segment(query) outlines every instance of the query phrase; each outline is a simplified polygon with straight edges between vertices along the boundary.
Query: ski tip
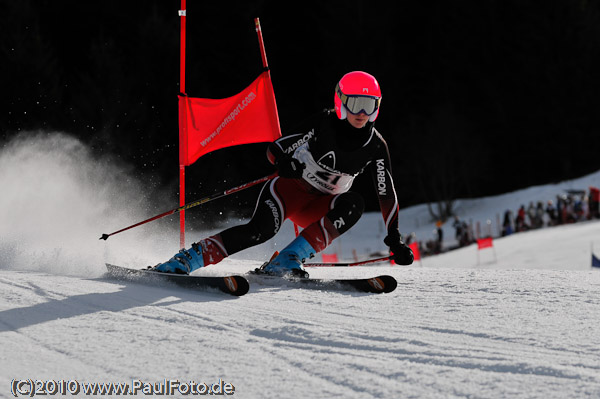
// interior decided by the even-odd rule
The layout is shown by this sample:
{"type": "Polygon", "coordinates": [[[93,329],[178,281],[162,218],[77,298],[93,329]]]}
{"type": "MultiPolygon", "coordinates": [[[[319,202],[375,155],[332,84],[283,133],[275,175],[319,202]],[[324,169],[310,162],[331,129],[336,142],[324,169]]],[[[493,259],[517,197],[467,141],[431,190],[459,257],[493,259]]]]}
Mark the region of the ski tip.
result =
{"type": "Polygon", "coordinates": [[[108,234],[102,234],[102,236],[98,239],[101,240],[106,240],[110,237],[109,236],[108,234]]]}
{"type": "Polygon", "coordinates": [[[380,276],[374,277],[368,280],[369,285],[373,288],[374,292],[383,293],[389,293],[394,291],[397,287],[397,281],[394,277],[387,275],[382,275],[380,276]]]}
{"type": "Polygon", "coordinates": [[[242,296],[246,294],[249,290],[250,286],[248,280],[241,276],[228,276],[223,278],[225,282],[225,286],[229,293],[236,296],[242,296]]]}

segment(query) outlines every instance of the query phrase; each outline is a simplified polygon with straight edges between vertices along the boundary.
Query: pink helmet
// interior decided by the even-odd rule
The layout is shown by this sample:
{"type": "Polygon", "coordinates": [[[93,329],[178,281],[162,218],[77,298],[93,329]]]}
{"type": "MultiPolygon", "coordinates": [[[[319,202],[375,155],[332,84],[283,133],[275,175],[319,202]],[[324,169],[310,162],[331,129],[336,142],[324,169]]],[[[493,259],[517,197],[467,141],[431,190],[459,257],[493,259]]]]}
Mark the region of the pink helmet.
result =
{"type": "Polygon", "coordinates": [[[345,74],[337,85],[334,98],[335,110],[339,119],[346,119],[348,113],[357,114],[362,112],[369,116],[369,121],[373,122],[377,118],[381,99],[381,92],[380,87],[376,79],[371,75],[365,72],[359,71],[355,71],[345,74]]]}

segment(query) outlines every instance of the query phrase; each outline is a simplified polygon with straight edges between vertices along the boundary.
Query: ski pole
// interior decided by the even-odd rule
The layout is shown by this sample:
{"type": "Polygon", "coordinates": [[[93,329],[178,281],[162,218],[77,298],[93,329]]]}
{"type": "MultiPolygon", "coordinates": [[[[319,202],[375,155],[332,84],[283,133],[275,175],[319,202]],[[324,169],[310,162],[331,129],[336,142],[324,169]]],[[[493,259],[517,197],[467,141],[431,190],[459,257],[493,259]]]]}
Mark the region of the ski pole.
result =
{"type": "Polygon", "coordinates": [[[307,263],[303,265],[306,267],[350,267],[364,265],[368,264],[382,262],[391,260],[393,256],[385,256],[387,257],[376,258],[362,261],[346,263],[342,262],[343,263],[329,263],[325,262],[317,263],[319,262],[311,263],[307,263]]]}
{"type": "Polygon", "coordinates": [[[109,237],[130,229],[134,228],[147,223],[191,208],[208,202],[243,190],[256,185],[267,181],[277,176],[277,173],[260,178],[229,189],[222,192],[218,192],[204,198],[192,202],[142,221],[109,234],[102,234],[100,239],[107,240],[109,237]]]}

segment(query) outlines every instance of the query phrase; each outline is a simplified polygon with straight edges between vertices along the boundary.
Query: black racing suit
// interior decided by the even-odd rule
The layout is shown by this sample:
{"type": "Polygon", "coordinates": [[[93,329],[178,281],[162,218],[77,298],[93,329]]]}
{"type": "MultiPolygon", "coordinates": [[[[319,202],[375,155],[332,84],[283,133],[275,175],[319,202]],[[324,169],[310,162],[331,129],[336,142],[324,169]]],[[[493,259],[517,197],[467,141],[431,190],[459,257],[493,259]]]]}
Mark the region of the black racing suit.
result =
{"type": "MultiPolygon", "coordinates": [[[[335,199],[326,215],[320,215],[327,223],[321,223],[321,230],[328,229],[328,234],[334,238],[345,232],[358,221],[363,211],[364,203],[360,195],[350,190],[355,177],[366,170],[371,174],[385,224],[389,237],[400,239],[398,224],[398,204],[392,177],[390,156],[386,142],[371,123],[360,129],[356,129],[345,120],[339,120],[334,113],[327,113],[318,119],[307,132],[282,137],[270,145],[267,154],[271,163],[278,164],[290,157],[296,158],[305,165],[301,178],[294,180],[295,197],[306,193],[307,201],[324,195],[335,199]],[[340,217],[344,217],[346,222],[342,227],[332,223],[340,217]]],[[[284,182],[271,181],[265,184],[259,198],[252,218],[248,224],[233,227],[219,234],[229,255],[266,241],[275,235],[284,219],[288,217],[286,212],[285,195],[279,195],[284,188],[284,182]]],[[[329,244],[330,240],[325,240],[325,246],[329,244]]]]}

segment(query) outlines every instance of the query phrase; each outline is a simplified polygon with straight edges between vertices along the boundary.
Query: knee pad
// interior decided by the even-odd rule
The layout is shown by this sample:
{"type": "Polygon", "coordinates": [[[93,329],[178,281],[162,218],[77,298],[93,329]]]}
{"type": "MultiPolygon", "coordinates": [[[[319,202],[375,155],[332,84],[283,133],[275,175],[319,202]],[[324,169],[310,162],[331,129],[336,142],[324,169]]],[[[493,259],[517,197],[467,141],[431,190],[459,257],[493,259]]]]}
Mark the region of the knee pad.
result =
{"type": "Polygon", "coordinates": [[[337,196],[332,203],[332,209],[328,212],[326,216],[331,222],[338,232],[340,234],[342,234],[352,227],[361,217],[364,211],[364,200],[360,194],[353,192],[347,192],[337,196]]]}

